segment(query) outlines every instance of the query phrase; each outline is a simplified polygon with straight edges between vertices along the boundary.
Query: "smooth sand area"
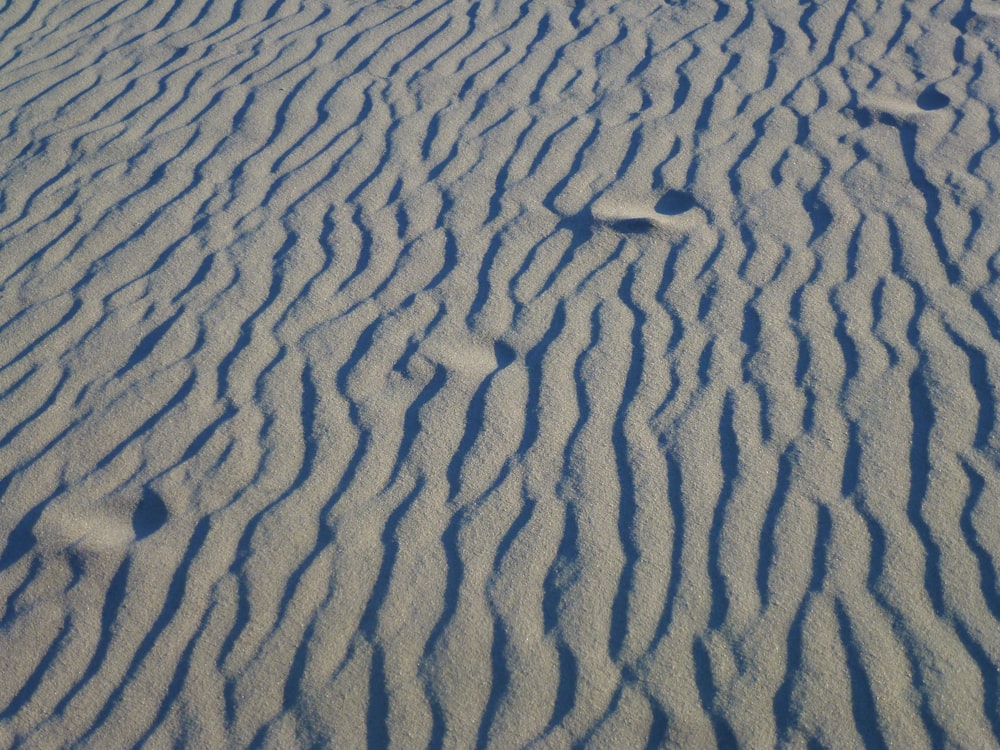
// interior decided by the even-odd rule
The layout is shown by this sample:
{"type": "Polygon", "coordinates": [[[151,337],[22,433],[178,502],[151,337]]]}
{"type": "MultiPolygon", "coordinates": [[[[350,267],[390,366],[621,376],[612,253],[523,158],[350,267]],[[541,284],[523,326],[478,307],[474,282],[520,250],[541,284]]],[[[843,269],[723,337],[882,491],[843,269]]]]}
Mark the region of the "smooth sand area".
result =
{"type": "Polygon", "coordinates": [[[990,748],[1000,746],[1000,8],[993,0],[672,1],[0,0],[0,748],[708,748],[990,748]]]}

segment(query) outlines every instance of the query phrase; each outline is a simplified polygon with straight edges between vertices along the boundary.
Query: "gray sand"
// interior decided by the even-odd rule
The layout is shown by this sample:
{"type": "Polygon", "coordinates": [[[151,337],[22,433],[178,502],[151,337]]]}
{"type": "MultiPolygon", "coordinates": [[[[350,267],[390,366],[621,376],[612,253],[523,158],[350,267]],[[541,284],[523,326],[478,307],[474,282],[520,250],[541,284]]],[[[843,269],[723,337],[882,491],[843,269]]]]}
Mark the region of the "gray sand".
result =
{"type": "Polygon", "coordinates": [[[0,3],[0,714],[0,747],[491,747],[993,747],[1000,744],[1000,255],[1000,9],[993,2],[558,2],[196,0],[5,0],[0,3]]]}

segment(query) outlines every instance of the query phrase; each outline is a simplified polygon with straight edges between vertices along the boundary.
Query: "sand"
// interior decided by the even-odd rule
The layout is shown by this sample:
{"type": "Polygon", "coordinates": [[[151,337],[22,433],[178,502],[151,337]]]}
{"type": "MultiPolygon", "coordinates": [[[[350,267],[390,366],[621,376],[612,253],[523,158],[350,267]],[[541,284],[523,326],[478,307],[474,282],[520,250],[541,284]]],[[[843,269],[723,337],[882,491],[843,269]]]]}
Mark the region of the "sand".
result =
{"type": "Polygon", "coordinates": [[[536,748],[599,747],[989,748],[1000,744],[1000,27],[1000,6],[987,0],[701,2],[160,0],[2,0],[0,13],[0,747],[536,748]]]}

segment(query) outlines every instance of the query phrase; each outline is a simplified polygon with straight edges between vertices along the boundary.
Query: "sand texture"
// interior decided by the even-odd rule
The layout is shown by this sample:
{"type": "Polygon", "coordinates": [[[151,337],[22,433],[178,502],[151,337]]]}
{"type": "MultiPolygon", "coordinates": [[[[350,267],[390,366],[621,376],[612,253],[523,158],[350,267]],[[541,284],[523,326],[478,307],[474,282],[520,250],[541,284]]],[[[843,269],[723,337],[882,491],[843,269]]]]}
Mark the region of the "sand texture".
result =
{"type": "Polygon", "coordinates": [[[1000,7],[994,0],[742,1],[0,0],[0,748],[658,748],[991,748],[1000,744],[1000,7]]]}

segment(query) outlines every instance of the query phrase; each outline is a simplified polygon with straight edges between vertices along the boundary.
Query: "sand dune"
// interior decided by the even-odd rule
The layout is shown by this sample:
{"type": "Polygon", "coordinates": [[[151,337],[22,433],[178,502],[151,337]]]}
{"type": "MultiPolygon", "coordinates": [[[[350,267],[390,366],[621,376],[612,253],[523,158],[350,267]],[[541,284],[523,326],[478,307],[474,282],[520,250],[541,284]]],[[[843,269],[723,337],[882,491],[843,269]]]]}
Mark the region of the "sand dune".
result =
{"type": "Polygon", "coordinates": [[[937,2],[599,2],[192,0],[2,0],[0,7],[0,650],[0,747],[62,747],[992,747],[1000,743],[1000,255],[1000,14],[988,0],[937,2]]]}

